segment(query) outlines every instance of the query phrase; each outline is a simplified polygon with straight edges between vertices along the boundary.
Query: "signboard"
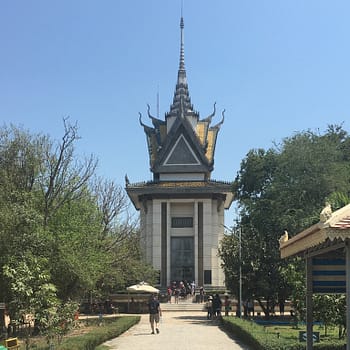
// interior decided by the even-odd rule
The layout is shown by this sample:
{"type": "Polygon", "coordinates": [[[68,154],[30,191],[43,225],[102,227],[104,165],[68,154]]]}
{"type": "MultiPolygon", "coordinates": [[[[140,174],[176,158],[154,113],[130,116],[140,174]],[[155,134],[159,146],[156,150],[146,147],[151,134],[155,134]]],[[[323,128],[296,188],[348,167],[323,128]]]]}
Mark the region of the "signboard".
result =
{"type": "MultiPolygon", "coordinates": [[[[307,338],[307,332],[305,331],[299,331],[299,341],[302,342],[306,342],[307,338]]],[[[312,334],[313,339],[313,343],[321,341],[320,340],[319,332],[313,332],[313,336],[312,334]]]]}
{"type": "Polygon", "coordinates": [[[346,274],[345,259],[337,258],[312,258],[312,279],[313,293],[325,293],[329,294],[336,293],[346,293],[346,274]]]}

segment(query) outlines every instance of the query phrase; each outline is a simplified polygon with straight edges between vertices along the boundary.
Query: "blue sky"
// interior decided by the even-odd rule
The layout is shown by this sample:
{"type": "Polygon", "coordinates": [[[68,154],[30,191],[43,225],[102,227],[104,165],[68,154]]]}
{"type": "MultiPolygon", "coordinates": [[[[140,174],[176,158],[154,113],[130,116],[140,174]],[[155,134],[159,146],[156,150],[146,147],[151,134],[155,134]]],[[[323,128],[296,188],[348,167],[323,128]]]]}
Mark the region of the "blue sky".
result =
{"type": "MultiPolygon", "coordinates": [[[[171,104],[175,87],[179,62],[181,0],[102,0],[98,1],[84,0],[0,0],[0,125],[14,123],[35,133],[42,132],[57,140],[63,133],[62,118],[69,116],[73,123],[77,122],[81,139],[77,145],[77,153],[83,156],[93,153],[99,160],[99,174],[123,186],[126,172],[132,183],[151,179],[145,134],[138,120],[138,112],[142,113],[144,122],[150,124],[147,115],[147,103],[151,104],[151,113],[157,116],[157,92],[159,91],[159,117],[163,119],[171,104]]],[[[202,1],[184,0],[183,9],[184,22],[185,62],[190,93],[193,105],[203,118],[212,113],[213,103],[217,101],[217,114],[212,123],[221,121],[221,110],[226,109],[226,117],[217,141],[213,179],[229,181],[233,180],[245,155],[252,148],[267,148],[296,132],[309,129],[324,131],[328,124],[343,124],[345,130],[350,131],[350,51],[349,47],[350,25],[350,1],[340,0],[254,0],[240,1],[234,0],[202,1]]]]}

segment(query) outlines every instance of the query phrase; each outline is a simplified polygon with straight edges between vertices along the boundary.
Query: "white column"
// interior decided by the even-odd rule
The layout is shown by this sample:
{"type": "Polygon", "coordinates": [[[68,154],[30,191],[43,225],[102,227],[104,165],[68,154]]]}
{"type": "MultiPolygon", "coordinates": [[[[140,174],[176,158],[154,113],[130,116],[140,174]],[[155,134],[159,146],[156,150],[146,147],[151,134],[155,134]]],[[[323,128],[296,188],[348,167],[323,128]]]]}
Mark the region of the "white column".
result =
{"type": "Polygon", "coordinates": [[[152,246],[152,264],[155,269],[160,270],[161,268],[161,201],[157,200],[153,200],[153,221],[152,219],[153,224],[153,228],[152,235],[153,239],[152,246]]]}
{"type": "Polygon", "coordinates": [[[198,278],[199,274],[198,267],[198,201],[194,201],[193,203],[194,209],[193,227],[194,241],[194,248],[193,246],[194,252],[194,278],[197,285],[198,285],[198,278]]]}
{"type": "Polygon", "coordinates": [[[167,201],[167,285],[171,285],[171,274],[170,276],[171,270],[171,202],[169,201],[167,201]]]}

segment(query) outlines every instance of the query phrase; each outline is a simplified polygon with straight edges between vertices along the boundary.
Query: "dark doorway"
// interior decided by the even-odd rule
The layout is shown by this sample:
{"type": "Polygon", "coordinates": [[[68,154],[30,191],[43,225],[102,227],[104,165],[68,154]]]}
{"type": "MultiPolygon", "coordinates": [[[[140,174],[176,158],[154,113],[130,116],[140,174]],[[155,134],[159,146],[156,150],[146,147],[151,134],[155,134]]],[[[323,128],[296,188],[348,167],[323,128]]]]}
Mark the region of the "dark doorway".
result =
{"type": "Polygon", "coordinates": [[[171,237],[171,281],[187,281],[189,282],[195,280],[194,269],[194,237],[171,237]]]}

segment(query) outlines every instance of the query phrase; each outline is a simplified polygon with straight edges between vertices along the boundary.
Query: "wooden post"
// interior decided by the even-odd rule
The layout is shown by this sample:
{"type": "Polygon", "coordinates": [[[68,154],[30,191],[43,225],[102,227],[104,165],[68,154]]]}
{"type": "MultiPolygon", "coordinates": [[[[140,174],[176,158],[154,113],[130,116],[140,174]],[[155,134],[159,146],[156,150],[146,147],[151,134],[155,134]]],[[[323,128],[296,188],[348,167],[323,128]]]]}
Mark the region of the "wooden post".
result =
{"type": "Polygon", "coordinates": [[[306,350],[312,350],[313,348],[313,311],[312,292],[313,294],[312,285],[312,258],[307,256],[306,261],[306,312],[307,334],[307,339],[306,350]]]}
{"type": "Polygon", "coordinates": [[[346,344],[346,350],[350,350],[350,299],[350,242],[348,238],[345,245],[346,255],[346,305],[347,312],[346,319],[346,324],[347,330],[346,335],[347,333],[346,340],[347,340],[346,344]]]}

